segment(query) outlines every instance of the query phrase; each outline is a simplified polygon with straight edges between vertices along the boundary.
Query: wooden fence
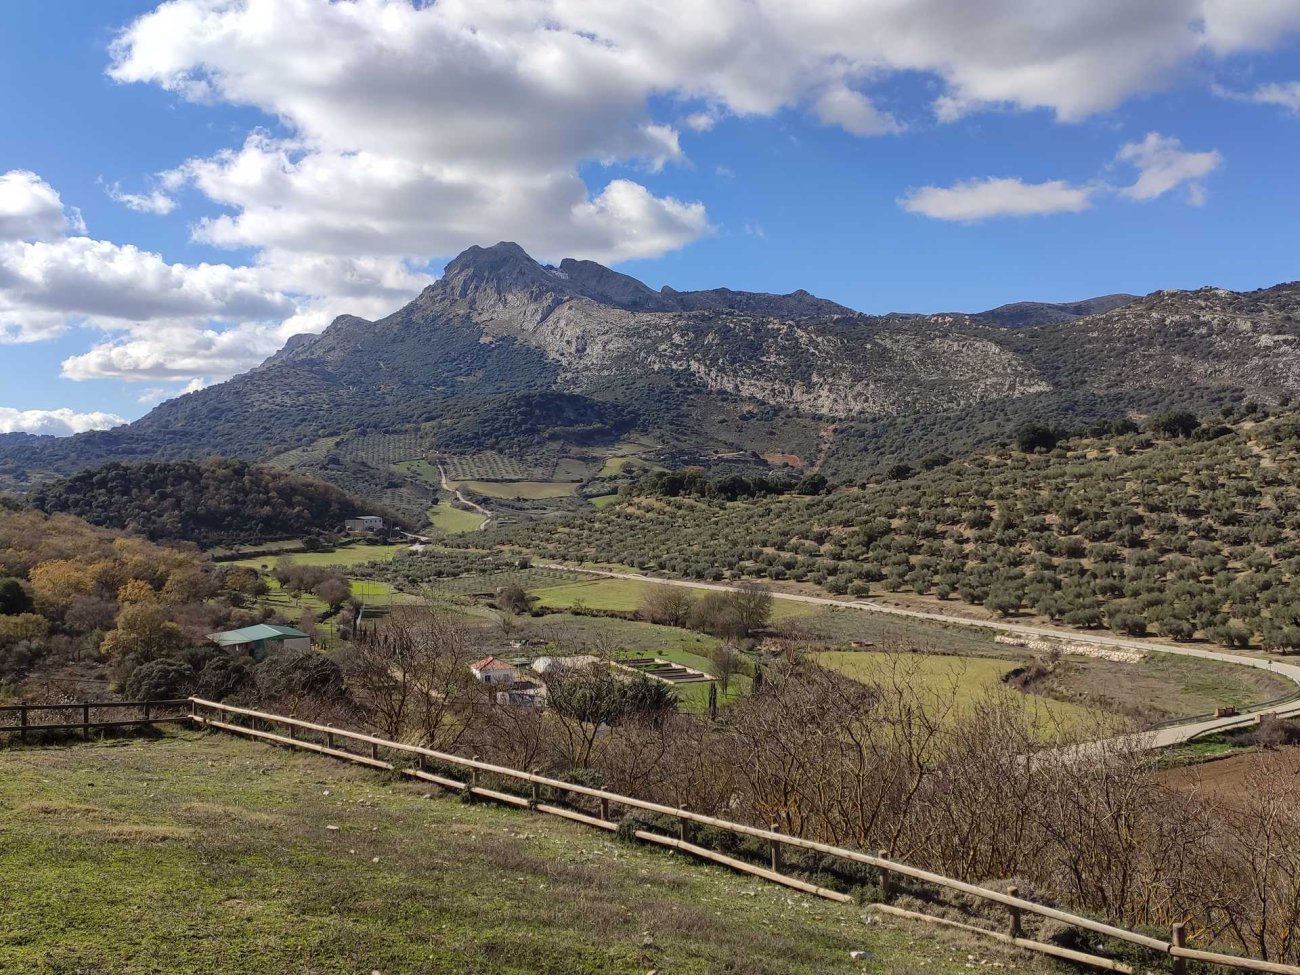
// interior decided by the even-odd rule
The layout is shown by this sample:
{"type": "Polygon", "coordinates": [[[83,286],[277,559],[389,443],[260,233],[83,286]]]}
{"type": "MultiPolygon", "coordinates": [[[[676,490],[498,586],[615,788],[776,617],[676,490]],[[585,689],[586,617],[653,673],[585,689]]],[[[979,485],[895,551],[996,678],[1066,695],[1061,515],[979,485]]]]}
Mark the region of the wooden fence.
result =
{"type": "Polygon", "coordinates": [[[805,839],[472,759],[268,713],[191,697],[191,719],[195,724],[321,754],[433,783],[452,791],[565,818],[609,831],[620,829],[613,809],[636,810],[677,820],[676,837],[642,828],[631,831],[637,839],[676,850],[833,901],[848,903],[854,899],[849,894],[824,888],[783,872],[783,849],[790,848],[808,851],[851,863],[873,867],[879,872],[881,902],[870,909],[958,927],[1047,955],[1129,975],[1134,969],[1115,960],[1022,937],[1022,915],[1031,914],[1140,947],[1171,959],[1174,973],[1182,975],[1189,960],[1245,971],[1300,975],[1300,967],[1186,947],[1184,925],[1174,924],[1169,942],[1020,898],[1014,887],[1005,893],[947,877],[875,855],[805,839]],[[1005,933],[889,906],[893,876],[904,877],[1000,905],[1007,910],[1007,928],[1005,933]],[[771,865],[765,867],[689,842],[691,825],[716,829],[768,843],[771,865]],[[541,789],[552,790],[561,796],[580,795],[599,804],[599,816],[542,800],[541,789]],[[480,780],[490,775],[529,787],[528,797],[491,788],[480,780]],[[430,763],[462,770],[465,779],[454,779],[426,768],[430,763]],[[362,754],[342,747],[345,742],[365,746],[362,754]],[[236,723],[239,718],[266,726],[262,728],[236,723]],[[414,765],[396,762],[403,755],[414,765]],[[272,732],[268,727],[281,727],[285,733],[272,732]]]}
{"type": "Polygon", "coordinates": [[[159,723],[187,721],[190,703],[189,699],[132,702],[91,702],[64,704],[21,704],[0,706],[0,721],[7,715],[18,715],[18,724],[0,725],[0,733],[16,733],[26,742],[29,733],[79,731],[88,739],[92,730],[154,725],[159,723]],[[32,722],[33,715],[42,718],[52,715],[63,720],[32,722]],[[108,715],[123,715],[127,712],[135,712],[124,717],[109,718],[108,715]]]}

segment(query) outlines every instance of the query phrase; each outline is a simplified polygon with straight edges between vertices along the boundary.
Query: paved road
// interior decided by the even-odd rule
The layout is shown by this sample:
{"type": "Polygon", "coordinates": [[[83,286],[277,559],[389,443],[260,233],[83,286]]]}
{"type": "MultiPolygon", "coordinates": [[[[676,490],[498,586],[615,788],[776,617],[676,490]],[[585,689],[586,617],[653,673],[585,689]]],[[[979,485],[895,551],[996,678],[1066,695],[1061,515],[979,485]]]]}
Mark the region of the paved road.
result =
{"type": "MultiPolygon", "coordinates": [[[[851,609],[943,623],[976,627],[1037,638],[1064,639],[1074,642],[1149,653],[1155,652],[1210,660],[1269,671],[1290,680],[1300,688],[1300,665],[1280,662],[1191,646],[1179,646],[1076,631],[1064,631],[1045,627],[989,620],[970,619],[855,600],[803,595],[773,591],[772,597],[811,604],[851,609]]],[[[1196,720],[1164,727],[1127,738],[1151,748],[1159,748],[1182,743],[1206,733],[1253,725],[1260,713],[1271,713],[1283,717],[1300,716],[1300,699],[1248,712],[1233,717],[1196,720]]],[[[541,567],[569,570],[606,578],[627,579],[716,591],[734,591],[737,587],[725,584],[697,582],[638,574],[576,568],[559,564],[549,564],[541,567]]]]}

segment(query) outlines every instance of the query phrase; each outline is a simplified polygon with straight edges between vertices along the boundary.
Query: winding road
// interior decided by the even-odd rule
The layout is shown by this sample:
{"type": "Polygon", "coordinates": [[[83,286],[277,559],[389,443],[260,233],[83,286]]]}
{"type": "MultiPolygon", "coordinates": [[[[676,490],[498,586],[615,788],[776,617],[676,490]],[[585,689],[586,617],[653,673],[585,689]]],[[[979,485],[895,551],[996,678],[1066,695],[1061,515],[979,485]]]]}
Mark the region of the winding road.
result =
{"type": "Polygon", "coordinates": [[[465,497],[459,489],[451,486],[442,462],[438,462],[437,466],[439,471],[442,490],[452,493],[462,505],[477,512],[483,516],[484,520],[478,527],[478,531],[485,531],[494,516],[489,510],[465,497]]]}
{"type": "MultiPolygon", "coordinates": [[[[1197,658],[1264,670],[1281,676],[1296,684],[1300,694],[1300,665],[1189,646],[1179,646],[1076,631],[1064,631],[1046,627],[990,620],[971,619],[854,600],[771,591],[774,598],[825,606],[851,609],[948,624],[968,626],[1038,638],[1061,639],[1092,645],[1197,658]]],[[[1198,719],[1166,726],[1123,738],[1150,748],[1161,748],[1184,743],[1203,734],[1253,725],[1261,714],[1291,717],[1300,716],[1300,697],[1279,704],[1245,712],[1231,717],[1198,719]]],[[[638,574],[589,569],[559,564],[548,564],[541,567],[577,572],[598,577],[639,581],[715,591],[734,591],[739,587],[723,584],[698,582],[638,574]]]]}

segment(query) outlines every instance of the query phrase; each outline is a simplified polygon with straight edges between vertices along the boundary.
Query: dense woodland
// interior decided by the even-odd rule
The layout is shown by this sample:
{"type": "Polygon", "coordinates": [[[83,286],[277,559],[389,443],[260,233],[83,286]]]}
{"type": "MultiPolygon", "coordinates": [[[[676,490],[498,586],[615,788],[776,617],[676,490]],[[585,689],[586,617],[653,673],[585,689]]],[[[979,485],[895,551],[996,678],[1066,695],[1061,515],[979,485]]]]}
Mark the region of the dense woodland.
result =
{"type": "Polygon", "coordinates": [[[1182,413],[1163,414],[1135,433],[1120,423],[1069,436],[1049,451],[1013,447],[935,466],[894,471],[894,477],[813,497],[781,496],[735,501],[698,495],[674,497],[629,492],[621,503],[595,514],[514,529],[497,537],[544,558],[614,563],[701,579],[746,578],[808,582],[834,593],[908,592],[982,605],[1000,615],[1036,614],[1082,628],[1106,627],[1132,635],[1155,633],[1182,640],[1200,637],[1228,646],[1259,645],[1284,652],[1300,648],[1300,597],[1292,586],[1300,569],[1300,417],[1289,409],[1272,418],[1252,404],[1201,419],[1182,413]]]}
{"type": "Polygon", "coordinates": [[[123,530],[157,541],[188,541],[204,546],[245,544],[339,533],[345,519],[362,514],[382,514],[329,484],[238,460],[213,459],[134,464],[112,463],[42,486],[27,497],[33,506],[47,513],[71,513],[96,525],[123,530]]]}

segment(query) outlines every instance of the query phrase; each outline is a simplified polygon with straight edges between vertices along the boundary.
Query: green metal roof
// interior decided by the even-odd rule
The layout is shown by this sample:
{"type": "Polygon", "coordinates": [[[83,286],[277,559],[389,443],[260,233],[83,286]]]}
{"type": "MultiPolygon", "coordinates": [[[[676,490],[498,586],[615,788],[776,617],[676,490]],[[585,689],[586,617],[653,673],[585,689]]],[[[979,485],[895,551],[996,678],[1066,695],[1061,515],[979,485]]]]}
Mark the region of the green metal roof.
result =
{"type": "Polygon", "coordinates": [[[257,624],[245,628],[209,634],[208,639],[222,646],[228,646],[268,640],[278,640],[298,638],[305,638],[309,635],[296,628],[290,626],[266,624],[257,624]]]}

